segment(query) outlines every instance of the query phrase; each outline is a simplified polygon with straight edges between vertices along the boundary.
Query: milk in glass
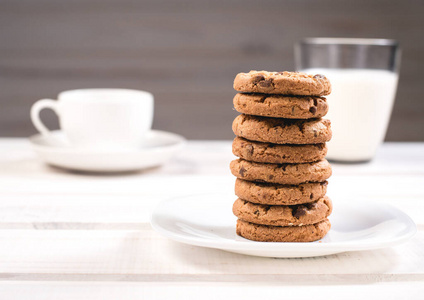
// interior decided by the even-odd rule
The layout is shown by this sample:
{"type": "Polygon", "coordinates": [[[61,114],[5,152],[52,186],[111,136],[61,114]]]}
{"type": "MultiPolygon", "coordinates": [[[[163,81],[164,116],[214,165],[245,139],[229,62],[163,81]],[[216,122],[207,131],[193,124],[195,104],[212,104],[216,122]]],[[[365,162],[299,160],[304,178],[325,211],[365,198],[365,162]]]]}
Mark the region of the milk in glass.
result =
{"type": "Polygon", "coordinates": [[[372,159],[376,151],[378,146],[384,139],[391,113],[394,101],[398,79],[398,75],[394,72],[383,70],[361,69],[335,69],[315,68],[313,69],[306,69],[301,71],[311,74],[323,74],[329,79],[332,85],[332,90],[331,95],[327,96],[329,107],[329,111],[326,117],[331,120],[331,124],[333,135],[332,139],[328,145],[328,153],[327,158],[332,160],[349,161],[364,161],[372,159]]]}

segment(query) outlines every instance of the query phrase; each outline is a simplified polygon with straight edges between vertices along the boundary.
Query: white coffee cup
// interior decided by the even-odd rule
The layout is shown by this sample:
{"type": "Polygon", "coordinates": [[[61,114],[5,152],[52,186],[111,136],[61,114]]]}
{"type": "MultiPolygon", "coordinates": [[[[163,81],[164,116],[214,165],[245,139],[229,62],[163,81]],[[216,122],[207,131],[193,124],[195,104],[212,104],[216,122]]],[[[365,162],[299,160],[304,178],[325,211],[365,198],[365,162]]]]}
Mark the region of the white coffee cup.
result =
{"type": "Polygon", "coordinates": [[[31,119],[34,125],[40,133],[47,137],[52,138],[51,133],[42,122],[39,115],[41,110],[47,108],[51,109],[58,115],[60,127],[72,147],[97,148],[103,149],[137,147],[142,143],[145,136],[152,126],[154,99],[152,94],[144,91],[125,89],[79,89],[66,91],[59,94],[57,100],[43,99],[36,102],[31,109],[31,119]]]}

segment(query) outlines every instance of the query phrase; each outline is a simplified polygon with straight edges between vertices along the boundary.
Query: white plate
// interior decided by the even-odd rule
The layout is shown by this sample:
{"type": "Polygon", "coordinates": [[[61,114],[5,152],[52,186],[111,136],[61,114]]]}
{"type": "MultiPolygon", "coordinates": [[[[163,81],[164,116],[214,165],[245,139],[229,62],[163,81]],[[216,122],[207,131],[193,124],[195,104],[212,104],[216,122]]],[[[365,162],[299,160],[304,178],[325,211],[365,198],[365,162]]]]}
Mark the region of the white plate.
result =
{"type": "Polygon", "coordinates": [[[350,201],[333,199],[334,207],[333,213],[330,218],[332,225],[330,232],[320,241],[309,243],[271,243],[250,241],[236,235],[235,230],[236,218],[232,213],[232,205],[236,197],[232,195],[218,194],[203,194],[190,196],[162,201],[154,210],[151,219],[151,225],[156,231],[173,240],[184,243],[193,245],[220,249],[232,252],[250,255],[269,257],[309,257],[326,255],[349,251],[366,250],[388,247],[404,242],[416,233],[416,225],[405,213],[389,205],[367,201],[350,201]]]}
{"type": "Polygon", "coordinates": [[[51,138],[45,137],[39,134],[30,137],[30,142],[34,150],[42,160],[48,164],[59,167],[74,170],[94,172],[116,172],[133,171],[158,166],[166,162],[178,151],[184,146],[185,140],[182,136],[164,131],[152,130],[148,134],[142,146],[133,149],[97,150],[91,150],[71,147],[66,143],[66,139],[64,135],[61,131],[53,131],[51,138]]]}

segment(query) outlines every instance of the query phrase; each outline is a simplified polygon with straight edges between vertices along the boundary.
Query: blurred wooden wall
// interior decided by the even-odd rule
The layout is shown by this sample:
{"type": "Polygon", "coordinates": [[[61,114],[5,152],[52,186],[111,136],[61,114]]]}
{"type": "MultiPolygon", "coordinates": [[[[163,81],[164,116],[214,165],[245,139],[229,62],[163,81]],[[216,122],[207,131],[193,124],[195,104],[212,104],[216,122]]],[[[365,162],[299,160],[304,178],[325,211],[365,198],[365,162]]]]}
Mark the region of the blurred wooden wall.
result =
{"type": "MultiPolygon", "coordinates": [[[[190,0],[180,1],[82,0],[68,1],[44,0],[0,1],[0,136],[27,136],[36,132],[28,119],[31,103],[42,98],[53,98],[62,90],[93,87],[116,87],[142,89],[154,92],[156,104],[154,128],[173,131],[194,139],[232,139],[231,123],[236,114],[232,109],[232,82],[236,73],[252,69],[293,70],[293,44],[305,36],[392,38],[399,40],[403,49],[403,56],[398,94],[386,140],[411,141],[424,139],[424,78],[423,74],[424,66],[424,1],[315,0],[257,1],[210,1],[190,0]]],[[[54,114],[45,112],[43,116],[52,127],[58,127],[54,114]]]]}

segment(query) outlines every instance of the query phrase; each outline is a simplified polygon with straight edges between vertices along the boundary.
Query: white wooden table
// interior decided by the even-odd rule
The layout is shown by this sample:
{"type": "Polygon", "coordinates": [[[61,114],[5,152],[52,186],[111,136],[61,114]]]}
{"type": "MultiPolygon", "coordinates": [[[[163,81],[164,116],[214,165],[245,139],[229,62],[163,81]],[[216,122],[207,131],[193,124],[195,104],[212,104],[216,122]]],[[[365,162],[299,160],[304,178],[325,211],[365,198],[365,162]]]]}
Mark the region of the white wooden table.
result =
{"type": "Polygon", "coordinates": [[[408,213],[418,225],[418,234],[407,243],[391,248],[381,250],[346,253],[324,257],[299,259],[275,259],[246,256],[176,243],[166,239],[153,231],[149,224],[150,210],[162,199],[190,194],[233,189],[234,179],[230,174],[228,164],[233,159],[230,142],[190,142],[185,150],[166,166],[139,173],[115,175],[90,175],[69,172],[47,166],[36,158],[25,139],[3,139],[0,143],[0,299],[136,299],[228,299],[232,298],[255,299],[270,297],[290,297],[314,299],[398,299],[402,298],[423,299],[424,291],[424,143],[391,143],[383,145],[373,163],[354,165],[333,164],[333,175],[330,180],[329,193],[336,207],[338,201],[354,201],[358,198],[390,203],[408,213]]]}

